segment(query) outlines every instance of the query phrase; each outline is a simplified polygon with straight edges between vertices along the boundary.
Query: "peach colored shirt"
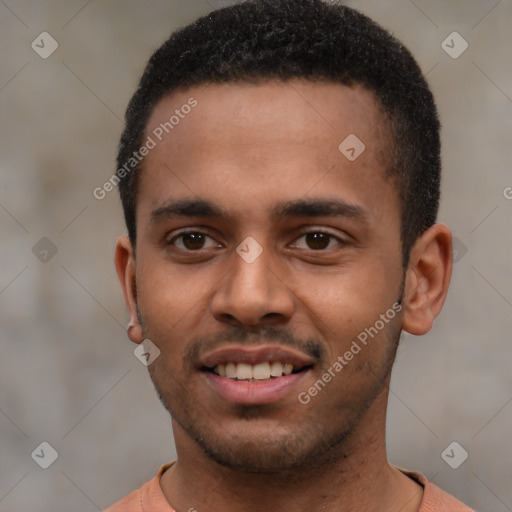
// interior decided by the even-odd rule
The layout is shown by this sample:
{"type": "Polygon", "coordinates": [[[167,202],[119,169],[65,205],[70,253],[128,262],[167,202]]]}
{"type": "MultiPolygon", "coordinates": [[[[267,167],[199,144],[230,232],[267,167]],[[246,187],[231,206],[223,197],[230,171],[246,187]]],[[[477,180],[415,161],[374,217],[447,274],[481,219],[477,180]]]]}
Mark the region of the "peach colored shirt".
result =
{"type": "MultiPolygon", "coordinates": [[[[161,467],[156,477],[103,512],[176,512],[171,507],[164,496],[159,484],[160,478],[164,471],[173,464],[171,463],[161,467]]],[[[427,480],[423,475],[399,469],[404,473],[418,482],[424,487],[424,495],[418,512],[474,512],[474,511],[427,480]]]]}

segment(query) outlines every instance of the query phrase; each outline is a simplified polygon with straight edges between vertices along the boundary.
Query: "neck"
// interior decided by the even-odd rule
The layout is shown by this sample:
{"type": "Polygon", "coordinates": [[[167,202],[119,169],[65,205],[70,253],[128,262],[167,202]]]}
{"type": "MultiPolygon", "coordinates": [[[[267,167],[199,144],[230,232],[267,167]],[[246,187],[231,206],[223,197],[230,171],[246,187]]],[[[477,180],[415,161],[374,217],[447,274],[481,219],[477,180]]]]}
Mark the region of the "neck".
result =
{"type": "Polygon", "coordinates": [[[175,422],[173,426],[178,455],[178,461],[163,474],[160,484],[165,497],[176,510],[195,510],[251,512],[263,510],[270,512],[285,510],[292,512],[315,511],[372,512],[384,512],[388,511],[417,512],[422,498],[422,487],[398,470],[388,464],[385,446],[385,415],[387,403],[387,388],[376,399],[360,420],[354,432],[332,453],[330,461],[320,465],[312,465],[277,474],[262,474],[246,473],[222,466],[211,460],[175,422]]]}

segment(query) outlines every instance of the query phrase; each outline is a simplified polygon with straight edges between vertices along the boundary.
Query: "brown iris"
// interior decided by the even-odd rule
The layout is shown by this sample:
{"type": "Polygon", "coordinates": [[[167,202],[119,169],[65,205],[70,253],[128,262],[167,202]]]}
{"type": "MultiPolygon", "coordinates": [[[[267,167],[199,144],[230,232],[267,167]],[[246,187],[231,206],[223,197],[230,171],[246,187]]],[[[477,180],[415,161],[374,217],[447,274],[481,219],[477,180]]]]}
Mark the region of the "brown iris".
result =
{"type": "Polygon", "coordinates": [[[306,242],[311,249],[318,250],[324,249],[328,247],[330,240],[330,235],[323,233],[309,233],[305,235],[306,242]]]}
{"type": "Polygon", "coordinates": [[[186,248],[190,250],[194,250],[201,249],[205,242],[205,235],[200,233],[183,233],[182,236],[183,244],[186,248]]]}

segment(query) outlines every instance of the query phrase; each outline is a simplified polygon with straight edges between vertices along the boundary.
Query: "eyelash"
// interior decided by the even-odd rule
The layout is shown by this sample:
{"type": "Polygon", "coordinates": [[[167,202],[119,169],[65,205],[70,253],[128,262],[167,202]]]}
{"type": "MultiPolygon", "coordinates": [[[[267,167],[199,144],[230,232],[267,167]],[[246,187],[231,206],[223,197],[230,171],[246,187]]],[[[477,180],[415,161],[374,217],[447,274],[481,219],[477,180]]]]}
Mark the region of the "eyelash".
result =
{"type": "MultiPolygon", "coordinates": [[[[339,247],[348,244],[343,240],[329,232],[321,229],[314,229],[316,230],[307,231],[301,234],[295,241],[292,247],[294,247],[297,241],[306,236],[312,234],[321,234],[325,235],[329,237],[329,242],[334,239],[339,247]]],[[[207,238],[214,240],[215,239],[203,231],[195,230],[187,230],[189,231],[184,231],[176,235],[166,242],[166,246],[175,246],[175,242],[180,239],[185,235],[191,234],[195,234],[202,235],[207,238]]],[[[333,247],[328,247],[324,249],[300,249],[298,250],[310,251],[318,253],[327,251],[333,247]]],[[[179,250],[190,253],[199,253],[204,250],[203,248],[196,250],[192,250],[188,249],[178,248],[179,250]]],[[[221,244],[217,243],[217,247],[221,244]]]]}

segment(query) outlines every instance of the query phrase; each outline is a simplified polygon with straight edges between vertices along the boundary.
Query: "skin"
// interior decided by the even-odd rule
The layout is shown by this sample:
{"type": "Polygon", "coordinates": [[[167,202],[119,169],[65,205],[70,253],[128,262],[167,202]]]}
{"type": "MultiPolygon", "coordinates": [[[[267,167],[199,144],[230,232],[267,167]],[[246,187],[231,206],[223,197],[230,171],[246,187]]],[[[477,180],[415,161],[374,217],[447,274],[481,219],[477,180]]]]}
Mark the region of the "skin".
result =
{"type": "Polygon", "coordinates": [[[417,336],[429,331],[445,300],[451,275],[451,232],[441,223],[430,228],[415,242],[407,269],[402,268],[400,233],[400,207],[396,186],[385,174],[387,149],[386,126],[374,96],[362,87],[295,80],[285,83],[208,85],[174,93],[158,102],[149,121],[146,136],[192,96],[199,104],[145,159],[138,192],[136,252],[125,235],[117,240],[115,262],[131,321],[128,337],[137,344],[148,338],[162,351],[148,370],[165,407],[172,413],[178,461],[163,474],[160,484],[166,498],[175,510],[246,511],[418,511],[422,496],[422,487],[386,462],[385,423],[390,376],[401,328],[417,336]],[[273,404],[240,406],[227,401],[214,392],[198,368],[198,359],[208,351],[234,343],[284,345],[314,356],[314,365],[292,392],[273,404]],[[352,341],[400,299],[403,291],[403,309],[305,406],[296,397],[315,383],[351,345],[352,341]],[[360,215],[306,215],[277,217],[272,213],[279,204],[301,200],[342,201],[358,208],[360,215]],[[190,215],[157,215],[153,212],[183,199],[201,199],[225,210],[226,218],[190,215]],[[340,153],[337,146],[352,133],[367,147],[353,163],[340,153]],[[250,235],[264,250],[253,263],[246,263],[235,250],[250,235]],[[186,229],[206,234],[205,239],[176,238],[186,229]],[[331,237],[311,237],[310,233],[327,232],[331,237]]]}

